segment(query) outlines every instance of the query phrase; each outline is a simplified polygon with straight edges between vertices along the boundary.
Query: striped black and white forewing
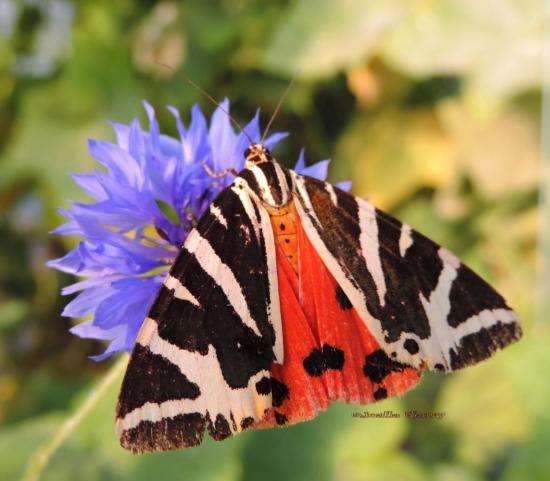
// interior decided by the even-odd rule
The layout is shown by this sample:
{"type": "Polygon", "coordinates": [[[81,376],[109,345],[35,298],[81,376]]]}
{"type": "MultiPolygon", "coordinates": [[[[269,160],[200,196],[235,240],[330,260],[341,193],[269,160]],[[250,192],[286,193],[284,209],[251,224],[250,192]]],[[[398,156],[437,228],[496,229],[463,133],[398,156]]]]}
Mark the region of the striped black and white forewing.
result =
{"type": "Polygon", "coordinates": [[[238,178],[212,204],[189,235],[166,279],[139,333],[122,386],[117,409],[117,429],[123,446],[137,452],[172,449],[196,445],[201,442],[205,427],[214,439],[223,439],[240,431],[262,417],[271,406],[270,369],[274,361],[283,362],[282,336],[273,237],[268,216],[258,199],[242,178],[238,178]]]}
{"type": "Polygon", "coordinates": [[[389,215],[375,208],[368,202],[321,181],[293,173],[297,209],[308,236],[342,289],[369,329],[392,358],[420,369],[426,367],[441,371],[449,371],[473,364],[490,356],[494,351],[511,343],[521,337],[521,328],[517,316],[496,291],[448,251],[389,215]]]}

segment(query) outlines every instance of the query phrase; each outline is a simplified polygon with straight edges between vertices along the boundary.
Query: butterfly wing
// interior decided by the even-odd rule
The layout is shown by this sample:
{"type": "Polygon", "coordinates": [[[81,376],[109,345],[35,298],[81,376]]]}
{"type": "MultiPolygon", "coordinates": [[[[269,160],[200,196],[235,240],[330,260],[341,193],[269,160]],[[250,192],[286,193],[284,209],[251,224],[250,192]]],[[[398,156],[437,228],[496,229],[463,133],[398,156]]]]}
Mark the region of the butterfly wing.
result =
{"type": "Polygon", "coordinates": [[[173,449],[197,445],[201,442],[205,427],[213,438],[220,440],[239,432],[261,418],[271,406],[270,369],[273,361],[283,362],[282,335],[273,238],[268,215],[238,177],[234,184],[221,193],[188,236],[157,297],[139,333],[122,385],[116,412],[116,423],[122,446],[137,452],[173,449]]]}
{"type": "Polygon", "coordinates": [[[401,394],[415,385],[425,367],[448,372],[479,361],[522,336],[518,318],[498,293],[445,249],[366,202],[323,182],[286,170],[292,178],[293,199],[298,215],[299,272],[296,276],[278,244],[276,249],[270,219],[255,189],[250,188],[245,177],[240,177],[214,201],[186,240],[138,336],[122,386],[117,409],[117,427],[123,446],[136,452],[172,449],[200,444],[205,428],[218,441],[249,427],[264,427],[299,422],[313,417],[333,400],[366,403],[401,394]]]}
{"type": "Polygon", "coordinates": [[[521,337],[521,327],[517,316],[496,291],[448,251],[396,219],[372,206],[369,202],[351,195],[329,184],[292,172],[298,214],[310,240],[351,303],[389,357],[418,369],[429,368],[441,371],[451,371],[480,361],[521,337]]]}
{"type": "MultiPolygon", "coordinates": [[[[277,238],[277,261],[285,353],[284,365],[274,363],[271,372],[273,407],[260,422],[255,423],[252,427],[269,427],[292,424],[312,419],[336,400],[356,404],[368,404],[402,394],[416,385],[422,373],[413,368],[388,357],[374,338],[347,298],[313,246],[299,221],[284,218],[284,235],[277,238]],[[286,243],[288,232],[295,232],[296,250],[286,243]],[[299,252],[298,263],[293,262],[295,251],[299,252]]],[[[295,212],[292,205],[289,210],[295,212]]]]}

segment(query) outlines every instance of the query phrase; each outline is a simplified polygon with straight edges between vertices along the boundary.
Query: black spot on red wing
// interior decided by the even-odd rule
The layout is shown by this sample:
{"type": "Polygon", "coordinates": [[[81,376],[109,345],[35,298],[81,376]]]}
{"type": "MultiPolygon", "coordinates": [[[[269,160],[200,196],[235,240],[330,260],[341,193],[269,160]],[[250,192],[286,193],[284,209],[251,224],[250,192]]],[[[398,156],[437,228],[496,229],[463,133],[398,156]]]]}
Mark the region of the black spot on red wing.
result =
{"type": "Polygon", "coordinates": [[[284,223],[281,223],[280,225],[280,229],[283,230],[285,230],[286,227],[284,223]]]}
{"type": "Polygon", "coordinates": [[[274,378],[271,378],[272,405],[275,407],[280,407],[285,400],[289,398],[290,392],[289,394],[289,389],[287,385],[274,378]]]}
{"type": "Polygon", "coordinates": [[[353,306],[351,302],[343,290],[340,286],[337,286],[336,291],[336,299],[342,310],[348,310],[352,308],[353,306]]]}
{"type": "Polygon", "coordinates": [[[256,384],[256,391],[260,394],[268,395],[271,391],[271,379],[267,377],[263,376],[256,384]]]}
{"type": "Polygon", "coordinates": [[[381,400],[387,398],[388,394],[387,390],[385,388],[381,387],[374,392],[374,399],[377,400],[381,400]]]}
{"type": "Polygon", "coordinates": [[[309,375],[314,377],[322,375],[327,369],[341,370],[344,363],[344,352],[340,349],[325,343],[321,350],[314,348],[304,360],[303,363],[304,368],[309,375]]]}
{"type": "Polygon", "coordinates": [[[370,354],[365,357],[365,363],[363,367],[363,372],[365,376],[369,378],[371,382],[379,384],[392,372],[400,372],[409,367],[408,365],[395,361],[388,357],[386,353],[380,349],[370,354]]]}
{"type": "Polygon", "coordinates": [[[277,411],[275,411],[274,414],[275,419],[277,424],[279,425],[283,425],[287,423],[287,416],[277,411]]]}
{"type": "Polygon", "coordinates": [[[229,423],[226,418],[222,414],[218,414],[216,418],[214,424],[210,419],[208,425],[208,431],[212,438],[219,441],[227,438],[232,435],[230,428],[229,423]]]}
{"type": "Polygon", "coordinates": [[[409,353],[413,355],[418,353],[419,351],[419,346],[417,342],[415,340],[411,339],[406,339],[403,345],[404,347],[409,353]]]}
{"type": "Polygon", "coordinates": [[[324,357],[322,352],[315,348],[311,352],[303,361],[303,365],[306,372],[311,376],[317,377],[321,375],[326,369],[324,357]]]}
{"type": "Polygon", "coordinates": [[[240,424],[242,429],[244,430],[250,427],[254,422],[254,418],[252,417],[246,417],[242,419],[240,424]]]}
{"type": "Polygon", "coordinates": [[[342,370],[344,363],[344,351],[325,343],[323,346],[323,353],[325,360],[326,365],[328,369],[342,370]]]}

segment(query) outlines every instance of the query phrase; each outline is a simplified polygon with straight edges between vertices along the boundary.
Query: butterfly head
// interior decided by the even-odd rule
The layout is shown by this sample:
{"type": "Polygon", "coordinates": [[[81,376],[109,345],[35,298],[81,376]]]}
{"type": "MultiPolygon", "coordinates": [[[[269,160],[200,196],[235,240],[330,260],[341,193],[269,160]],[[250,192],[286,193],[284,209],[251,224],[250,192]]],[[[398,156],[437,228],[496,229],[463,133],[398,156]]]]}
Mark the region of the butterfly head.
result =
{"type": "Polygon", "coordinates": [[[273,158],[270,152],[263,144],[259,143],[251,143],[244,152],[244,155],[246,159],[246,167],[249,168],[256,165],[264,163],[273,161],[273,158]]]}
{"type": "Polygon", "coordinates": [[[261,201],[266,205],[272,207],[280,207],[287,204],[291,196],[292,186],[291,175],[289,171],[279,164],[273,157],[268,149],[262,143],[251,143],[244,153],[246,160],[246,167],[239,173],[239,177],[246,181],[247,187],[256,194],[261,201]]]}

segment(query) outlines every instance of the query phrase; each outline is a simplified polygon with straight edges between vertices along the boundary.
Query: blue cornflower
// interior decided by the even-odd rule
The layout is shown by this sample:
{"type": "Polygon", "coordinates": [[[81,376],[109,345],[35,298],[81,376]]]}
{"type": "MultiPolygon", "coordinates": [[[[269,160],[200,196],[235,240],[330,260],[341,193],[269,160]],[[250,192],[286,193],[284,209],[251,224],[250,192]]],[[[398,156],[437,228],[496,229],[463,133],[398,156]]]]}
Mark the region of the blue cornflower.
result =
{"type": "MultiPolygon", "coordinates": [[[[131,350],[140,327],[168,269],[193,225],[220,191],[232,182],[232,176],[213,179],[200,164],[203,160],[215,173],[228,168],[243,170],[245,161],[243,154],[249,142],[243,133],[236,134],[226,113],[230,109],[227,98],[212,116],[209,126],[197,104],[192,108],[189,128],[184,125],[177,110],[169,107],[176,120],[179,139],[161,134],[152,106],[144,102],[149,120],[149,131],[143,130],[136,118],[128,125],[113,123],[117,143],[89,140],[90,154],[105,168],[89,174],[74,174],[73,179],[95,201],[91,203],[71,202],[71,208],[59,211],[69,220],[52,232],[57,234],[78,236],[82,238],[76,247],[63,257],[49,262],[48,266],[86,279],[64,288],[62,294],[80,293],[64,308],[63,316],[89,319],[72,327],[71,332],[81,337],[110,341],[106,351],[92,359],[101,360],[116,352],[131,350]]],[[[324,160],[306,168],[303,149],[294,170],[321,179],[326,179],[329,160],[324,160]]],[[[253,141],[260,140],[259,117],[257,113],[244,129],[253,141]]],[[[288,134],[277,132],[266,139],[265,144],[270,149],[288,134]]],[[[341,183],[340,187],[349,189],[350,183],[341,183]]]]}

